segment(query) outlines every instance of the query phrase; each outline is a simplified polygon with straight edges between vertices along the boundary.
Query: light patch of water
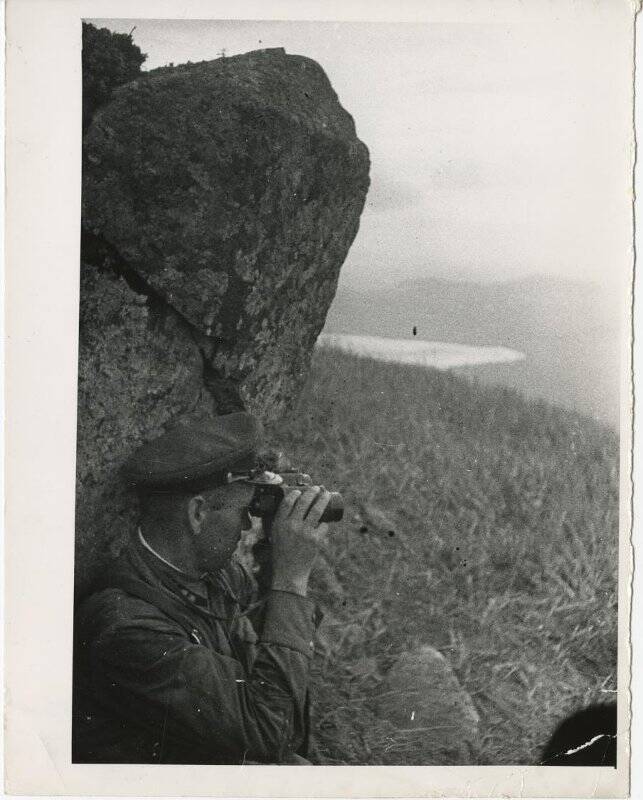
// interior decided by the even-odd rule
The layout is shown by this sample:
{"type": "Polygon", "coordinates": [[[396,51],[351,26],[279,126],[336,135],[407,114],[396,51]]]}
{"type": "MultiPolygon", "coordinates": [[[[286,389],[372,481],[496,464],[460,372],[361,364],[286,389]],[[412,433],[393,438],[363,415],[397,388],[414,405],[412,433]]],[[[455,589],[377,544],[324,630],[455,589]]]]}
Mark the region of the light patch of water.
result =
{"type": "Polygon", "coordinates": [[[321,334],[316,342],[318,346],[325,349],[330,348],[362,356],[367,356],[377,360],[418,365],[444,370],[458,367],[497,363],[509,363],[525,360],[525,353],[499,346],[474,346],[448,342],[427,341],[414,339],[394,339],[382,337],[341,334],[321,334]]]}

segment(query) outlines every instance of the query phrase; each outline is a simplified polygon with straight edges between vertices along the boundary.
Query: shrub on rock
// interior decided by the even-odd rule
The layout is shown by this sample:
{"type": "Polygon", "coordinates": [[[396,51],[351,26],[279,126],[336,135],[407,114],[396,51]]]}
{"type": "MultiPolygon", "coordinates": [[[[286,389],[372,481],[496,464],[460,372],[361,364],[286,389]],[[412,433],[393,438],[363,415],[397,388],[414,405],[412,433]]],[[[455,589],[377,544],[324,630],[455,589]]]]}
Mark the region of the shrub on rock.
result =
{"type": "Polygon", "coordinates": [[[109,101],[115,88],[134,79],[140,75],[140,68],[146,57],[133,42],[131,34],[114,33],[105,28],[97,28],[92,23],[83,22],[82,29],[83,108],[83,130],[87,129],[96,110],[109,101]]]}

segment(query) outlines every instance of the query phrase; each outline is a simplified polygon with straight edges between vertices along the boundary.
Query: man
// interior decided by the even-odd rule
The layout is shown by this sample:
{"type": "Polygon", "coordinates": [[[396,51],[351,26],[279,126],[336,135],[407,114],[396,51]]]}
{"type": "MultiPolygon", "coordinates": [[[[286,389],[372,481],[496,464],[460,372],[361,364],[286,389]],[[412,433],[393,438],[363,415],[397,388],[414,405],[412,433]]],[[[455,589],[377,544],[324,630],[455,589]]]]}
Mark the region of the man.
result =
{"type": "Polygon", "coordinates": [[[229,481],[255,466],[259,427],[249,414],[235,413],[204,422],[181,425],[139,449],[125,468],[141,499],[141,526],[101,588],[81,604],[75,621],[73,762],[90,763],[303,763],[307,737],[307,692],[310,662],[313,653],[314,605],[307,595],[309,574],[319,545],[327,532],[327,525],[319,522],[331,494],[317,486],[287,492],[271,523],[272,569],[267,593],[257,602],[257,585],[252,575],[232,558],[242,530],[250,527],[248,508],[254,488],[242,480],[229,481]],[[247,615],[262,611],[263,621],[256,632],[247,615]]]}

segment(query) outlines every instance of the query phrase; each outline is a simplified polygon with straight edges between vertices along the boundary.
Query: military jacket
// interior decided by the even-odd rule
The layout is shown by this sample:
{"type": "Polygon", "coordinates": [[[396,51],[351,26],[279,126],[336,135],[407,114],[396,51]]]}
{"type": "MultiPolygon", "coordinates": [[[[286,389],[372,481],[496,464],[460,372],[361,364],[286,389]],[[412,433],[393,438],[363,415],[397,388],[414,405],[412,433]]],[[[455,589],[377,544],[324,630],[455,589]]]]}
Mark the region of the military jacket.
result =
{"type": "Polygon", "coordinates": [[[308,725],[307,690],[312,653],[315,609],[311,600],[289,592],[269,591],[264,604],[259,637],[247,614],[256,598],[256,583],[240,564],[232,563],[209,583],[190,583],[149,553],[139,542],[133,541],[100,591],[93,594],[80,605],[75,620],[74,668],[73,761],[77,763],[189,763],[194,764],[277,763],[288,761],[293,753],[305,753],[308,725]]]}

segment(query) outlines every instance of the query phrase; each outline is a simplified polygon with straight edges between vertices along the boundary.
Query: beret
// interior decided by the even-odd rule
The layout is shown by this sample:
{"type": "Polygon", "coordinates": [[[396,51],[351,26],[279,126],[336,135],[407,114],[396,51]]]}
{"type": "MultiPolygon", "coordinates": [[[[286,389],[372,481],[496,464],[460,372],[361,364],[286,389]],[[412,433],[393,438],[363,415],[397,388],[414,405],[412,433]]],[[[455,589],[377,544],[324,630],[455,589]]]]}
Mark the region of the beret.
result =
{"type": "Polygon", "coordinates": [[[205,420],[181,422],[159,437],[145,444],[135,451],[123,468],[124,479],[133,487],[149,491],[176,489],[190,489],[197,483],[203,486],[224,483],[227,472],[251,470],[256,466],[257,451],[261,437],[261,429],[257,419],[245,412],[236,412],[205,420]]]}

